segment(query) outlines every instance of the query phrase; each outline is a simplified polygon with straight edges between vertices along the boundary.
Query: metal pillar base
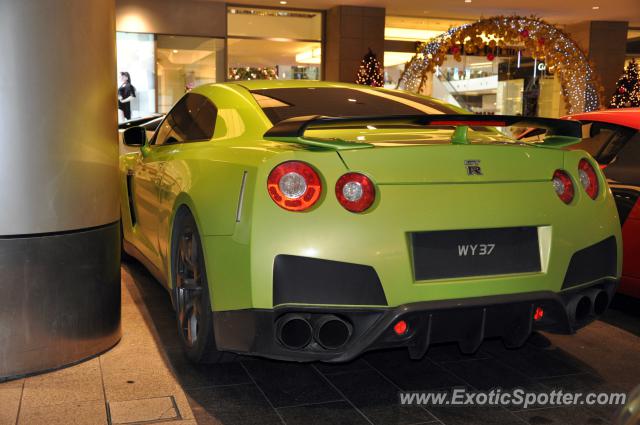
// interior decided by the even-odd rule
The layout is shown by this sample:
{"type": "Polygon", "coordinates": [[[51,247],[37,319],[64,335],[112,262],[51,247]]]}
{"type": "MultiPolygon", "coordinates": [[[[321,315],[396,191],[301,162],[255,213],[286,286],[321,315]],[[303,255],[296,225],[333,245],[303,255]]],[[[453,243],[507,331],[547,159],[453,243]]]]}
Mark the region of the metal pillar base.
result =
{"type": "Polygon", "coordinates": [[[0,381],[7,379],[57,368],[77,362],[103,352],[115,345],[121,337],[120,319],[121,303],[119,222],[95,228],[40,235],[16,236],[0,236],[0,381]]]}

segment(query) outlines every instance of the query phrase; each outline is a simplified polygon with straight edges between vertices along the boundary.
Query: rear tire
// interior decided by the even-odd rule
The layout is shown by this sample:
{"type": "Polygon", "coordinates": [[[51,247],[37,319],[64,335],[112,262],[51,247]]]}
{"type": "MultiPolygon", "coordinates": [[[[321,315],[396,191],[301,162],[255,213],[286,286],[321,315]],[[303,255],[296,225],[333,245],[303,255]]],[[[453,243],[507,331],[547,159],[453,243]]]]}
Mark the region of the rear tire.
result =
{"type": "Polygon", "coordinates": [[[210,303],[208,283],[205,268],[201,241],[194,218],[187,209],[182,209],[177,214],[174,227],[172,249],[172,280],[173,284],[172,295],[175,309],[177,326],[179,335],[183,349],[187,358],[196,363],[217,363],[225,360],[225,353],[217,350],[213,328],[213,316],[210,303]]]}

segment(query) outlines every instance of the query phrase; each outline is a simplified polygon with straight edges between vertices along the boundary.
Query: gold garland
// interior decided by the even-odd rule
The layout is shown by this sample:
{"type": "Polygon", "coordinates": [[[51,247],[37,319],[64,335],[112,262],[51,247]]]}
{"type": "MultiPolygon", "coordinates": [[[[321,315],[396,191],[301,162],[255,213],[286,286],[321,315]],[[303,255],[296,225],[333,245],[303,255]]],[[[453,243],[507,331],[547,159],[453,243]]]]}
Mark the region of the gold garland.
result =
{"type": "Polygon", "coordinates": [[[497,16],[454,28],[418,46],[416,55],[407,63],[398,83],[398,87],[417,92],[421,91],[430,73],[443,64],[450,53],[456,61],[461,61],[464,54],[474,55],[480,52],[486,52],[488,61],[499,55],[501,49],[516,49],[524,55],[544,61],[548,69],[558,75],[568,113],[572,113],[600,109],[603,104],[603,87],[592,65],[583,51],[568,35],[558,28],[536,17],[510,16],[512,17],[497,16]]]}

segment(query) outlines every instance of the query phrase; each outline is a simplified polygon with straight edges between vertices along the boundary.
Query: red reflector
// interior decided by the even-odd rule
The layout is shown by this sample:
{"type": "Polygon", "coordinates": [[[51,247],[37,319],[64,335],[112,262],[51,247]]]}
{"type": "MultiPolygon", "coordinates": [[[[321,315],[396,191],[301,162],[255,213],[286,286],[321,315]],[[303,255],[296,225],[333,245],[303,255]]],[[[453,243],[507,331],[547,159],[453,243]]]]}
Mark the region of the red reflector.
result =
{"type": "Polygon", "coordinates": [[[400,320],[394,325],[393,329],[396,334],[400,336],[406,334],[408,328],[407,324],[404,320],[400,320]]]}
{"type": "Polygon", "coordinates": [[[471,121],[457,120],[455,121],[431,121],[429,125],[447,125],[458,126],[462,125],[479,126],[494,126],[503,127],[507,126],[505,122],[497,121],[471,121]]]}
{"type": "Polygon", "coordinates": [[[533,317],[535,321],[538,321],[542,319],[544,315],[544,311],[541,307],[537,307],[534,313],[534,315],[533,317]]]}

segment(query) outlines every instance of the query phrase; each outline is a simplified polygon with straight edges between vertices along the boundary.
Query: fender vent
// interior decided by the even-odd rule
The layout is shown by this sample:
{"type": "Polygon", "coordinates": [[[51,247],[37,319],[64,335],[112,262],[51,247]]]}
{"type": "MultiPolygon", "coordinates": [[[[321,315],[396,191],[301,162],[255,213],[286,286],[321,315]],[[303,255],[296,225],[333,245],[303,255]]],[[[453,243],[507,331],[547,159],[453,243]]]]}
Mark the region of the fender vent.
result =
{"type": "Polygon", "coordinates": [[[132,184],[133,184],[133,174],[127,174],[126,179],[126,186],[127,191],[128,203],[129,210],[132,226],[135,226],[137,222],[134,205],[133,198],[132,184]]]}

